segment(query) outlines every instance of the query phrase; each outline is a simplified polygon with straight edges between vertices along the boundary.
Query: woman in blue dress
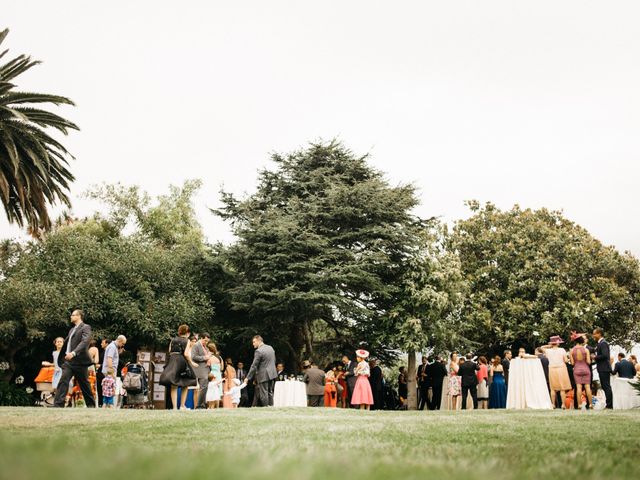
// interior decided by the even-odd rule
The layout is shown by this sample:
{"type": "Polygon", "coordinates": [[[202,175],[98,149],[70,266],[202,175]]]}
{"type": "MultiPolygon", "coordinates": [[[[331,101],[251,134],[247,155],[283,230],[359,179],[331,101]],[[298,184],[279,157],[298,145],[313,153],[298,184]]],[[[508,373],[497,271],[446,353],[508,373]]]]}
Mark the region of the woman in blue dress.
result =
{"type": "Polygon", "coordinates": [[[504,376],[504,371],[501,362],[500,356],[495,356],[491,364],[490,374],[492,381],[489,391],[489,408],[491,409],[506,408],[507,388],[504,376]]]}

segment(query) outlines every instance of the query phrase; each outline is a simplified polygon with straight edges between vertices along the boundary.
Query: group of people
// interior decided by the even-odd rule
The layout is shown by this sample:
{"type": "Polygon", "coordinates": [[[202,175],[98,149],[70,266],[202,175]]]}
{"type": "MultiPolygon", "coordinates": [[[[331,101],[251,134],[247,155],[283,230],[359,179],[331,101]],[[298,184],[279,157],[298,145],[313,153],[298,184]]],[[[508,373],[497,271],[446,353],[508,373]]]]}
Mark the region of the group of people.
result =
{"type": "MultiPolygon", "coordinates": [[[[593,332],[594,346],[588,346],[587,334],[573,332],[571,336],[573,347],[568,351],[561,347],[564,342],[560,336],[551,336],[548,344],[538,347],[534,355],[527,354],[523,347],[518,351],[518,360],[536,360],[545,380],[530,388],[546,388],[550,399],[549,407],[592,409],[598,400],[593,398],[598,389],[602,392],[604,408],[612,409],[614,400],[611,385],[611,375],[629,379],[640,376],[640,367],[634,355],[628,362],[623,353],[619,353],[619,361],[614,365],[609,346],[601,328],[596,328],[593,332]],[[599,379],[594,383],[594,368],[599,379]]],[[[442,401],[446,400],[448,409],[466,409],[470,403],[474,409],[506,408],[509,386],[509,379],[512,351],[506,350],[503,358],[496,355],[489,362],[485,356],[476,357],[470,353],[460,359],[455,351],[450,354],[448,365],[444,365],[440,357],[431,363],[426,357],[417,372],[420,402],[418,408],[440,409],[442,401]]]]}
{"type": "MultiPolygon", "coordinates": [[[[355,352],[356,362],[352,361],[347,354],[343,357],[341,362],[331,365],[325,370],[320,369],[316,364],[308,360],[303,361],[303,380],[306,384],[308,406],[313,407],[347,408],[351,407],[366,410],[384,408],[383,393],[383,377],[382,370],[375,360],[367,361],[370,355],[368,351],[360,349],[355,352]]],[[[288,376],[284,372],[284,364],[278,364],[279,372],[278,380],[283,380],[288,376]]]]}
{"type": "MultiPolygon", "coordinates": [[[[192,334],[187,325],[180,325],[176,336],[170,341],[168,360],[160,376],[160,383],[168,389],[171,408],[185,410],[188,390],[194,390],[194,409],[235,408],[242,406],[272,406],[275,382],[290,378],[282,363],[277,363],[274,349],[259,336],[253,337],[254,359],[247,372],[242,361],[235,366],[230,358],[224,359],[208,333],[192,334]],[[253,390],[253,402],[249,398],[247,386],[253,390]]],[[[539,347],[533,356],[520,349],[517,359],[537,361],[542,369],[551,405],[561,408],[593,408],[594,387],[603,391],[605,408],[614,408],[610,375],[631,379],[640,375],[640,365],[633,354],[628,361],[622,352],[615,366],[610,356],[610,349],[599,327],[592,334],[596,346],[588,346],[588,335],[573,332],[571,338],[574,346],[568,351],[560,346],[565,342],[558,336],[550,337],[549,344],[539,347]],[[594,365],[599,381],[594,383],[594,365]]],[[[430,359],[424,356],[417,372],[419,409],[506,408],[509,388],[509,377],[512,353],[506,349],[503,359],[497,355],[488,360],[485,356],[475,357],[470,353],[459,359],[456,352],[451,353],[447,365],[440,356],[430,359]]],[[[84,313],[78,309],[71,314],[72,327],[66,338],[58,337],[54,342],[53,362],[43,362],[44,367],[53,367],[54,406],[63,407],[69,404],[74,392],[81,393],[87,407],[113,407],[120,356],[128,339],[122,334],[112,341],[104,339],[101,344],[104,354],[100,355],[96,343],[91,337],[91,327],[84,322],[84,313]]],[[[371,409],[385,409],[383,372],[377,362],[369,359],[369,352],[360,348],[355,352],[356,362],[345,355],[341,361],[322,369],[310,361],[303,362],[301,379],[305,382],[308,406],[371,409]]],[[[401,366],[398,381],[400,405],[406,404],[408,394],[406,369],[401,366]]]]}
{"type": "Polygon", "coordinates": [[[187,410],[186,403],[189,388],[196,387],[194,405],[195,409],[235,408],[248,405],[248,396],[245,389],[250,383],[254,386],[253,406],[272,406],[274,385],[277,375],[274,349],[265,343],[261,336],[253,336],[252,343],[255,349],[254,360],[249,370],[245,372],[243,363],[239,361],[235,369],[231,358],[223,359],[208,333],[192,335],[187,325],[180,325],[176,336],[170,342],[168,360],[160,376],[160,384],[170,389],[170,398],[173,409],[187,410]],[[177,397],[179,388],[181,392],[180,402],[177,397]]]}

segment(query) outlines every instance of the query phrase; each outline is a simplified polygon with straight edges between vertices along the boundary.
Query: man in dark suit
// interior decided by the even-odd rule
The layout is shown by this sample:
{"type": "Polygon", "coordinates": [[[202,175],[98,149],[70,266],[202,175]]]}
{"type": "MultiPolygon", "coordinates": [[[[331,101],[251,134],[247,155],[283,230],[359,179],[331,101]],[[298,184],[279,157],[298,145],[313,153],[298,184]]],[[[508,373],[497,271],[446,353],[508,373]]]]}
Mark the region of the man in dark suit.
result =
{"type": "Polygon", "coordinates": [[[481,367],[472,361],[473,357],[471,353],[466,354],[466,360],[459,368],[458,374],[461,378],[462,391],[461,392],[462,409],[466,409],[468,393],[470,393],[473,401],[473,408],[478,409],[477,388],[478,382],[476,372],[481,367]]]}
{"type": "Polygon", "coordinates": [[[344,355],[342,359],[344,366],[344,377],[347,384],[347,396],[348,406],[351,406],[351,402],[352,396],[355,386],[357,379],[355,375],[356,362],[350,360],[348,356],[344,355]]]}
{"type": "Polygon", "coordinates": [[[63,408],[71,379],[75,378],[76,384],[80,386],[85,403],[87,407],[95,407],[95,400],[93,396],[88,378],[88,367],[93,363],[88,352],[89,344],[92,334],[91,327],[84,323],[84,312],[78,308],[72,312],[70,319],[74,326],[69,332],[65,340],[58,358],[58,365],[63,370],[57,387],[54,403],[54,407],[63,408]]]}
{"type": "Polygon", "coordinates": [[[636,376],[635,368],[633,364],[625,358],[625,354],[621,352],[618,355],[618,360],[619,360],[616,364],[612,373],[613,375],[617,374],[619,378],[623,378],[632,379],[636,376]]]}
{"type": "Polygon", "coordinates": [[[548,358],[544,355],[544,350],[543,352],[542,348],[538,347],[535,351],[537,357],[538,357],[541,362],[546,381],[548,391],[550,389],[549,380],[549,362],[548,358]]]}
{"type": "Polygon", "coordinates": [[[422,364],[418,368],[417,375],[417,379],[419,395],[419,401],[418,410],[424,410],[425,406],[429,404],[428,397],[428,390],[431,385],[429,383],[429,378],[427,375],[428,367],[427,356],[423,354],[422,359],[422,364]]]}
{"type": "Polygon", "coordinates": [[[596,361],[596,366],[600,379],[600,384],[605,394],[606,400],[606,409],[613,409],[613,396],[610,382],[611,368],[610,348],[603,335],[603,331],[600,327],[593,330],[593,338],[597,342],[595,359],[596,361]]]}
{"type": "Polygon", "coordinates": [[[279,363],[276,365],[277,375],[276,381],[285,381],[287,377],[287,373],[285,372],[284,365],[283,363],[279,363]]]}
{"type": "Polygon", "coordinates": [[[198,389],[196,409],[206,409],[206,396],[208,388],[208,377],[210,370],[208,363],[208,360],[212,357],[207,347],[210,340],[210,335],[207,333],[202,333],[192,348],[191,353],[192,360],[198,365],[194,370],[196,375],[199,388],[198,389]]]}
{"type": "MultiPolygon", "coordinates": [[[[241,391],[241,398],[240,402],[239,407],[246,407],[250,406],[250,398],[249,391],[252,385],[248,385],[247,388],[243,388],[241,391]]],[[[236,373],[236,377],[240,382],[244,382],[247,374],[246,370],[244,368],[244,363],[240,361],[237,364],[236,373]]]]}
{"type": "Polygon", "coordinates": [[[510,361],[512,358],[512,351],[509,349],[505,350],[504,349],[504,354],[502,362],[501,362],[503,369],[505,381],[506,382],[508,388],[509,376],[510,361]]]}
{"type": "Polygon", "coordinates": [[[374,405],[370,407],[373,410],[382,410],[384,407],[384,393],[383,389],[384,383],[383,371],[378,364],[377,360],[372,360],[369,361],[370,371],[369,381],[374,401],[374,405]]]}
{"type": "Polygon", "coordinates": [[[441,406],[443,384],[444,378],[448,376],[445,364],[439,355],[427,368],[427,376],[430,380],[432,391],[431,401],[427,407],[431,410],[439,410],[441,406]]]}
{"type": "Polygon", "coordinates": [[[252,344],[255,349],[254,358],[253,362],[245,379],[244,383],[247,384],[255,378],[257,384],[255,391],[256,398],[254,401],[255,406],[273,406],[273,395],[275,380],[277,377],[275,353],[272,347],[265,344],[261,336],[257,335],[252,338],[252,344]]]}

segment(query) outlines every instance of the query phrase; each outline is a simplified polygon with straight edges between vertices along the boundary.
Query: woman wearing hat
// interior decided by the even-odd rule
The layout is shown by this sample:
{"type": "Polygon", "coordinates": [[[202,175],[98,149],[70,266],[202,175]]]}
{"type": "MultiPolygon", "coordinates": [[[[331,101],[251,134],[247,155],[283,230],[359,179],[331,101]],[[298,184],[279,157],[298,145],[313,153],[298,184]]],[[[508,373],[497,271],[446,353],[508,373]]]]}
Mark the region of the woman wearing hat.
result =
{"type": "Polygon", "coordinates": [[[557,391],[561,396],[563,410],[565,407],[566,393],[572,389],[570,380],[566,364],[568,359],[566,350],[558,346],[565,342],[558,336],[551,336],[549,344],[541,347],[545,355],[549,360],[549,375],[550,393],[552,405],[556,405],[557,391]]]}
{"type": "Polygon", "coordinates": [[[369,356],[369,352],[361,349],[356,351],[356,355],[358,363],[354,373],[357,378],[352,397],[351,404],[354,405],[359,405],[361,410],[369,410],[370,406],[374,404],[372,392],[368,378],[370,375],[370,368],[366,360],[369,356]]]}

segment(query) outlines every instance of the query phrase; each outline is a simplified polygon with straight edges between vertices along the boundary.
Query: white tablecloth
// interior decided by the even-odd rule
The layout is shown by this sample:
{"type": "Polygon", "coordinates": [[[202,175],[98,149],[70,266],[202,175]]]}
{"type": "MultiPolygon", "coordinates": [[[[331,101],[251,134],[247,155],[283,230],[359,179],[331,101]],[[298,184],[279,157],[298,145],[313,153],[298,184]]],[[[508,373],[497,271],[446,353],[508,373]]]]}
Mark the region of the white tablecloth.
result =
{"type": "Polygon", "coordinates": [[[611,376],[611,384],[613,396],[613,408],[617,410],[623,410],[636,408],[640,408],[640,396],[630,383],[631,382],[637,382],[637,380],[632,379],[620,378],[616,376],[611,376]]]}
{"type": "Polygon", "coordinates": [[[552,409],[549,391],[547,386],[543,368],[540,360],[536,358],[529,358],[525,359],[515,358],[510,361],[509,378],[506,409],[552,409]]]}
{"type": "Polygon", "coordinates": [[[274,407],[306,407],[307,405],[306,384],[302,382],[293,380],[286,380],[284,381],[278,381],[275,383],[274,394],[274,407]]]}

